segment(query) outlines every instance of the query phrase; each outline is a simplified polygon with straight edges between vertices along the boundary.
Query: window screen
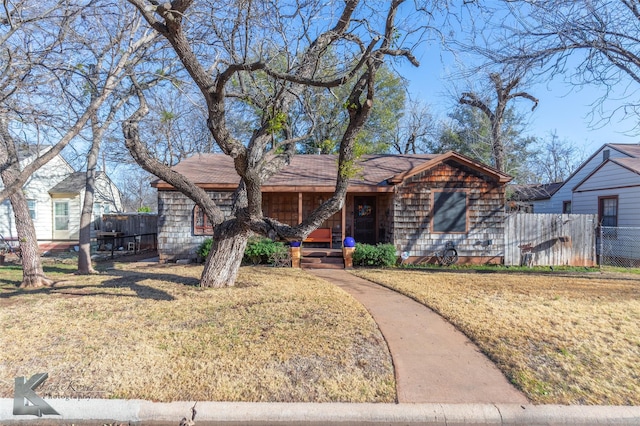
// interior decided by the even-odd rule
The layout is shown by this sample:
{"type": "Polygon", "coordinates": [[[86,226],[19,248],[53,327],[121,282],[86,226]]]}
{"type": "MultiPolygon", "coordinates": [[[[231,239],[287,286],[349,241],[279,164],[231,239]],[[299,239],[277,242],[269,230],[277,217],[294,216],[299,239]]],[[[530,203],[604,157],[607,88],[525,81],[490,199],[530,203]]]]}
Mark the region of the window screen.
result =
{"type": "Polygon", "coordinates": [[[433,232],[466,232],[467,228],[466,219],[466,200],[467,194],[464,192],[434,192],[433,221],[433,232]]]}

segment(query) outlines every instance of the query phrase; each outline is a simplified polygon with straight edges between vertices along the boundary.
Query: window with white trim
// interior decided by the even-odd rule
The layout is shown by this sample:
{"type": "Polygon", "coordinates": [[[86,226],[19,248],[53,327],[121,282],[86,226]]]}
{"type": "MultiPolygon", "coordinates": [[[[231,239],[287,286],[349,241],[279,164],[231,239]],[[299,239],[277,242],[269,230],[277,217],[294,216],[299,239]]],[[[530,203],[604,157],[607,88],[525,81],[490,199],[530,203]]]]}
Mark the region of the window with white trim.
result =
{"type": "Polygon", "coordinates": [[[34,199],[27,199],[27,203],[30,216],[32,220],[36,220],[37,216],[36,208],[37,204],[36,200],[34,199]]]}

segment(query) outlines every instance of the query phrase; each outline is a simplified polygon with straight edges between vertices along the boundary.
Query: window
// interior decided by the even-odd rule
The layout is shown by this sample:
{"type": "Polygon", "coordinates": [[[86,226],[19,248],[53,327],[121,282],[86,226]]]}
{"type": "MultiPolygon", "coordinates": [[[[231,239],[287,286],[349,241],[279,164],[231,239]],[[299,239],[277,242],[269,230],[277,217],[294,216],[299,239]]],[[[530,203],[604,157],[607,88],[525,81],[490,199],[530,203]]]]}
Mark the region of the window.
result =
{"type": "Polygon", "coordinates": [[[446,233],[444,232],[456,233],[467,232],[467,194],[464,192],[433,192],[433,201],[432,226],[433,232],[446,233]]]}
{"type": "Polygon", "coordinates": [[[609,159],[610,157],[610,149],[609,151],[608,149],[603,151],[603,162],[609,159]]]}
{"type": "Polygon", "coordinates": [[[599,221],[602,226],[617,227],[618,209],[618,196],[609,196],[607,197],[599,197],[599,221]]]}
{"type": "Polygon", "coordinates": [[[572,202],[570,201],[563,201],[563,213],[566,214],[570,214],[571,212],[572,206],[572,202]]]}
{"type": "Polygon", "coordinates": [[[36,218],[36,200],[32,199],[28,199],[27,202],[29,213],[32,220],[35,220],[36,218]]]}
{"type": "Polygon", "coordinates": [[[213,227],[204,213],[204,212],[199,206],[195,206],[193,212],[193,227],[195,235],[213,235],[213,227]]]}

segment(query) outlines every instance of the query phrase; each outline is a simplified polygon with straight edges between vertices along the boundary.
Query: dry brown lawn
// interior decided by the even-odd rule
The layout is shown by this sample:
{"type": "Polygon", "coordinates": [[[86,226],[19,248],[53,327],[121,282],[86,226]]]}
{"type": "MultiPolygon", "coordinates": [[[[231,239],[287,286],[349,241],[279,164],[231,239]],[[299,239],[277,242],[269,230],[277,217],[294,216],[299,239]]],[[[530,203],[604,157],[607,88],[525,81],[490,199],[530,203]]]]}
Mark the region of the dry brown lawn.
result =
{"type": "Polygon", "coordinates": [[[551,275],[481,273],[455,273],[397,270],[356,270],[357,275],[397,290],[432,308],[470,337],[534,403],[626,405],[640,405],[640,277],[617,274],[551,275]]]}
{"type": "Polygon", "coordinates": [[[264,267],[242,268],[236,288],[204,289],[195,286],[202,268],[195,266],[141,266],[118,264],[116,268],[95,276],[78,276],[71,274],[72,266],[51,266],[48,273],[58,281],[53,289],[25,291],[16,288],[20,278],[20,270],[0,268],[0,397],[13,397],[13,378],[47,372],[50,378],[37,390],[42,397],[123,398],[162,401],[186,400],[235,401],[307,401],[392,402],[396,399],[392,363],[385,343],[376,325],[363,307],[337,287],[300,271],[264,267]]]}

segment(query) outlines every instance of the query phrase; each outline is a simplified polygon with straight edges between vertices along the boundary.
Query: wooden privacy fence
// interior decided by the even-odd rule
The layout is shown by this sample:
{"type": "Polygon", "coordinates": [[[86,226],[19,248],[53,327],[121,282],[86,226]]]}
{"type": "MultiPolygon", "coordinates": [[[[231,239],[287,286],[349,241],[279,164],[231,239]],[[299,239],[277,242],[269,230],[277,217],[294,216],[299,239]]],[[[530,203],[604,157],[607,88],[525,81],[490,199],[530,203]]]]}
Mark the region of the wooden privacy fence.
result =
{"type": "Polygon", "coordinates": [[[505,224],[505,265],[552,266],[568,265],[573,266],[596,266],[596,236],[597,216],[593,214],[540,214],[516,213],[507,216],[505,224]]]}
{"type": "Polygon", "coordinates": [[[98,229],[104,233],[112,233],[118,237],[111,241],[111,244],[120,247],[127,248],[132,242],[134,251],[142,249],[157,249],[157,214],[147,213],[110,213],[102,216],[98,229]]]}

